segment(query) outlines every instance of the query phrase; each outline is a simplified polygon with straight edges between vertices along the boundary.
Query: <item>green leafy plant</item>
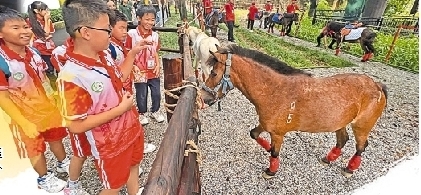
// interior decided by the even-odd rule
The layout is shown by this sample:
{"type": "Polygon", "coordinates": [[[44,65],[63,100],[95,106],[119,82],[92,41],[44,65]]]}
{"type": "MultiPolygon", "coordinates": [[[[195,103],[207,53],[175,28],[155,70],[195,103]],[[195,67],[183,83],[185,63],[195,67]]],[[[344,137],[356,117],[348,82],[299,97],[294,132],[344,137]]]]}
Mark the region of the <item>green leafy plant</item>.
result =
{"type": "Polygon", "coordinates": [[[50,10],[51,12],[51,20],[53,23],[61,21],[63,21],[62,12],[62,10],[60,9],[54,9],[50,10]]]}

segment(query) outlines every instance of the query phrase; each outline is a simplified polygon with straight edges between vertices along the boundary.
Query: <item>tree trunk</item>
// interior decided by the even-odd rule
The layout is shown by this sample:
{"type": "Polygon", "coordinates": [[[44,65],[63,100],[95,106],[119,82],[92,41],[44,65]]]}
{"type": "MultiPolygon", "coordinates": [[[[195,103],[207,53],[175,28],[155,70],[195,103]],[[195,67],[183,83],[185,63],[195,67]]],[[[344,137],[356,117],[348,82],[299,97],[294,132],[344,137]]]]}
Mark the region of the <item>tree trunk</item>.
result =
{"type": "Polygon", "coordinates": [[[308,17],[313,17],[314,15],[314,13],[317,7],[317,0],[310,0],[310,5],[308,15],[308,17]]]}
{"type": "Polygon", "coordinates": [[[362,12],[361,17],[376,18],[381,18],[383,15],[386,8],[387,2],[387,0],[366,0],[366,2],[364,8],[362,12]]]}
{"type": "Polygon", "coordinates": [[[416,13],[418,10],[419,0],[415,0],[410,12],[411,15],[416,14],[416,13]]]}
{"type": "Polygon", "coordinates": [[[348,0],[345,10],[344,17],[346,17],[347,20],[354,20],[358,19],[361,14],[362,11],[364,7],[366,0],[348,0]]]}
{"type": "Polygon", "coordinates": [[[182,21],[187,20],[187,13],[186,4],[185,0],[181,0],[177,1],[179,2],[178,8],[179,7],[180,18],[182,21]]]}

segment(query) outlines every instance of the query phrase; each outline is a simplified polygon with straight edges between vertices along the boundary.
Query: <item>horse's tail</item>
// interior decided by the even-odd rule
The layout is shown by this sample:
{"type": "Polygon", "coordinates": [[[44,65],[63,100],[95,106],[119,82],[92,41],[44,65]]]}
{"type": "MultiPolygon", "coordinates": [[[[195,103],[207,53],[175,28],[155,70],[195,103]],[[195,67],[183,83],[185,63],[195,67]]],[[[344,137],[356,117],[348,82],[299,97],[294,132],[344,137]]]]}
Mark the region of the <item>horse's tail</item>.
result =
{"type": "Polygon", "coordinates": [[[380,82],[376,82],[376,83],[381,89],[384,95],[385,95],[386,101],[387,103],[388,95],[388,87],[384,84],[380,82]]]}

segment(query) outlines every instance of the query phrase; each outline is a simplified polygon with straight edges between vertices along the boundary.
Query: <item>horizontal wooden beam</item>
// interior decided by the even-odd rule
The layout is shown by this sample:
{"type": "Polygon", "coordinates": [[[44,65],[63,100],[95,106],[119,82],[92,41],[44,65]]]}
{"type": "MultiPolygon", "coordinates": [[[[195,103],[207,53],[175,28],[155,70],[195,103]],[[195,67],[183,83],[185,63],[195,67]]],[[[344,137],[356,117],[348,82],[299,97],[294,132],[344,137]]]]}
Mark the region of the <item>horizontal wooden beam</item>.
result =
{"type": "Polygon", "coordinates": [[[160,51],[163,51],[175,53],[181,53],[179,49],[175,49],[165,48],[160,48],[160,51]]]}
{"type": "MultiPolygon", "coordinates": [[[[157,27],[156,26],[152,27],[153,32],[154,31],[163,32],[178,32],[178,28],[174,27],[157,27]]],[[[138,25],[130,24],[128,24],[128,29],[136,29],[138,25]]]]}

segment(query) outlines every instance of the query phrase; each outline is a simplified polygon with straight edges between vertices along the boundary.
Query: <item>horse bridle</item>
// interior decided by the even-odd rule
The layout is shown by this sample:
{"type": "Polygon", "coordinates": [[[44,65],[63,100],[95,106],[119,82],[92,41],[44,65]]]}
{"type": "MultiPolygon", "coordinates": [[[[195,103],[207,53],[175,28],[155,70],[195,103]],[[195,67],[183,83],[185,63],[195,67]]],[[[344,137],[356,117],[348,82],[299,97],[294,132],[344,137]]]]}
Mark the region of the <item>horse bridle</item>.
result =
{"type": "Polygon", "coordinates": [[[223,75],[221,79],[217,85],[212,89],[205,85],[205,83],[204,82],[202,88],[207,92],[211,93],[215,99],[213,103],[217,102],[218,101],[227,95],[228,92],[234,88],[233,84],[230,78],[230,70],[232,63],[232,54],[229,50],[228,53],[227,59],[225,62],[225,70],[223,75]],[[221,98],[218,97],[218,91],[219,91],[222,86],[222,94],[223,94],[221,98]]]}

